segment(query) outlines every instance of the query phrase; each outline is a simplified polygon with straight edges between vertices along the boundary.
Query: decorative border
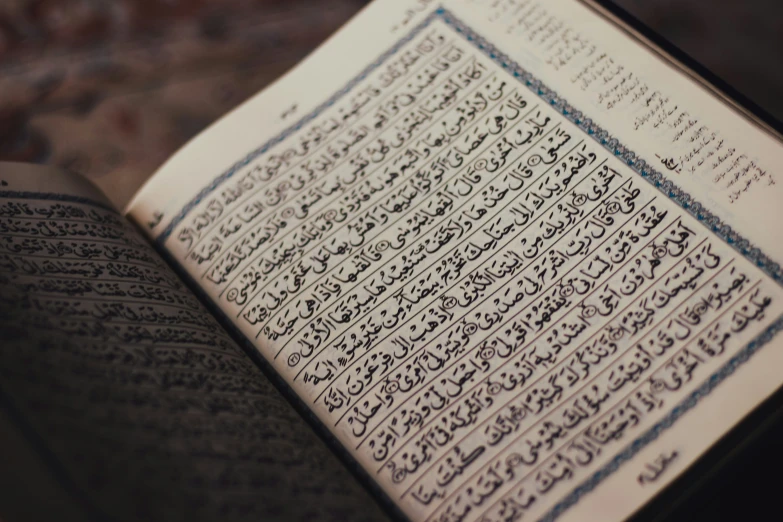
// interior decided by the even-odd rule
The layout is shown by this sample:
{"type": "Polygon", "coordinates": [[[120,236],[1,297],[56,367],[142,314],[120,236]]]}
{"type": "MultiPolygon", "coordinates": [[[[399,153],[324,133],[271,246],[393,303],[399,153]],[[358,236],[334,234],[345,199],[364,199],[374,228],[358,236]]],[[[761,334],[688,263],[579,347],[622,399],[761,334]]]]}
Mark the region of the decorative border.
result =
{"type": "Polygon", "coordinates": [[[12,191],[0,191],[0,198],[28,199],[39,200],[50,200],[90,205],[112,212],[119,215],[117,210],[109,205],[88,198],[63,194],[26,191],[12,191]]]}
{"type": "MultiPolygon", "coordinates": [[[[155,240],[158,246],[165,252],[163,245],[176,225],[204,198],[251,161],[298,130],[347,93],[369,74],[436,19],[440,19],[578,127],[621,160],[629,167],[698,220],[712,232],[783,287],[783,273],[781,266],[763,253],[658,171],[572,106],[563,98],[521,67],[444,8],[437,8],[403,38],[328,100],[288,129],[249,154],[217,178],[186,205],[155,240]]],[[[667,429],[692,408],[783,329],[783,315],[705,381],[702,385],[672,409],[664,418],[618,453],[611,461],[574,489],[539,520],[552,522],[572,506],[667,429]]],[[[322,433],[344,460],[356,466],[355,461],[330,433],[322,433]]],[[[249,354],[258,353],[237,329],[231,330],[243,340],[243,344],[249,354]]],[[[304,413],[315,426],[324,427],[307,408],[304,413]]],[[[275,374],[266,361],[253,357],[269,374],[275,374]]],[[[298,404],[298,398],[283,382],[281,388],[287,389],[287,395],[298,404]]],[[[381,493],[382,502],[388,507],[388,497],[381,493]]],[[[212,311],[218,307],[210,302],[212,311]]]]}

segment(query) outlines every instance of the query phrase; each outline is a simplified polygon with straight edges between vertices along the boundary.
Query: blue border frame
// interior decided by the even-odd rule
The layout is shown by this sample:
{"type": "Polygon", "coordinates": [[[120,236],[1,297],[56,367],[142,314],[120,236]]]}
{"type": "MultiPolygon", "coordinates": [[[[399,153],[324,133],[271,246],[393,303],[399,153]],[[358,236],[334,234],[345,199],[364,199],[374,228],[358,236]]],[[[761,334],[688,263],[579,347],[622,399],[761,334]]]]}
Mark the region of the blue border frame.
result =
{"type": "MultiPolygon", "coordinates": [[[[712,232],[783,287],[783,275],[780,264],[772,260],[699,203],[604,130],[508,57],[444,8],[437,8],[423,21],[339,91],[295,124],[250,153],[214,180],[181,210],[154,241],[165,252],[164,244],[174,229],[195,206],[243,167],[300,129],[349,92],[360,82],[436,19],[444,22],[587,134],[619,158],[634,171],[693,216],[712,232]]],[[[781,316],[675,407],[660,421],[618,453],[611,461],[574,489],[539,520],[550,522],[556,519],[662,433],[692,408],[783,329],[783,316],[781,316]]],[[[352,458],[339,446],[341,456],[350,462],[352,458]]],[[[328,434],[323,434],[334,445],[337,441],[328,434]]],[[[322,424],[311,417],[317,425],[322,424]]],[[[175,262],[169,254],[168,260],[175,262]]],[[[384,504],[389,505],[386,497],[384,504]]]]}

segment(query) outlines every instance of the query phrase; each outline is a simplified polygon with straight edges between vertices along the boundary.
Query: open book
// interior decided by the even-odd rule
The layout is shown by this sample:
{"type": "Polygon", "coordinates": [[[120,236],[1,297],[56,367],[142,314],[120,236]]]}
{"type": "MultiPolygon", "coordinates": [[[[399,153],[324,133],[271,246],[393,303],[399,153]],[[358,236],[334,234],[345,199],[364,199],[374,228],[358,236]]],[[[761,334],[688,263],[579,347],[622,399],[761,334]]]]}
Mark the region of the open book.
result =
{"type": "Polygon", "coordinates": [[[783,202],[783,143],[774,130],[600,5],[574,0],[377,0],[299,66],[194,139],[155,173],[122,213],[112,206],[111,186],[99,189],[74,175],[22,165],[0,166],[0,410],[3,416],[2,444],[12,460],[3,489],[11,493],[7,517],[139,520],[378,520],[387,516],[415,521],[622,520],[635,514],[684,474],[783,384],[783,289],[781,285],[783,202]]]}

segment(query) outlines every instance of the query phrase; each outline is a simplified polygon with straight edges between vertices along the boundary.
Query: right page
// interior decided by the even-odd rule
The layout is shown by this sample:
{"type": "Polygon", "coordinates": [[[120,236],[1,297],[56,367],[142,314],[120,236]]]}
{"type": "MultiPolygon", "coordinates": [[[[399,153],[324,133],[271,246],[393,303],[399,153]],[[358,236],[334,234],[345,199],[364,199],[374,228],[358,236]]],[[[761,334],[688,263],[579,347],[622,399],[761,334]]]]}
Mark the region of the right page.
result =
{"type": "Polygon", "coordinates": [[[412,520],[618,520],[628,517],[692,464],[724,434],[782,384],[783,344],[778,336],[783,310],[780,186],[775,168],[783,159],[781,141],[583,3],[572,1],[377,1],[290,74],[222,120],[172,158],[135,198],[128,212],[212,302],[215,313],[234,325],[249,350],[275,369],[348,453],[412,520]]]}

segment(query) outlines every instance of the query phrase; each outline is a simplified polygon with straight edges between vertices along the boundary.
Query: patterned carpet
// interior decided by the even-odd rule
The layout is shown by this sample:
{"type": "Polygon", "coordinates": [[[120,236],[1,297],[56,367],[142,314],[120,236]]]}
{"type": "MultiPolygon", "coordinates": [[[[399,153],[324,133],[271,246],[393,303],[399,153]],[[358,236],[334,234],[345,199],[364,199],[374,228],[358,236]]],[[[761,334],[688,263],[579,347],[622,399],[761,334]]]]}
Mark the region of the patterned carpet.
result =
{"type": "Polygon", "coordinates": [[[366,2],[354,0],[225,0],[212,2],[199,0],[2,0],[0,10],[0,159],[46,163],[66,167],[89,176],[103,186],[110,185],[118,205],[125,203],[142,182],[169,156],[202,129],[285,72],[349,19],[366,2]]]}
{"type": "MultiPolygon", "coordinates": [[[[120,206],[163,161],[203,128],[286,71],[350,18],[367,0],[3,0],[0,4],[0,159],[55,164],[83,173],[114,193],[120,206]]],[[[733,0],[618,0],[620,5],[689,53],[769,111],[783,118],[783,68],[770,66],[783,59],[783,2],[768,0],[737,1],[733,0]]]]}

